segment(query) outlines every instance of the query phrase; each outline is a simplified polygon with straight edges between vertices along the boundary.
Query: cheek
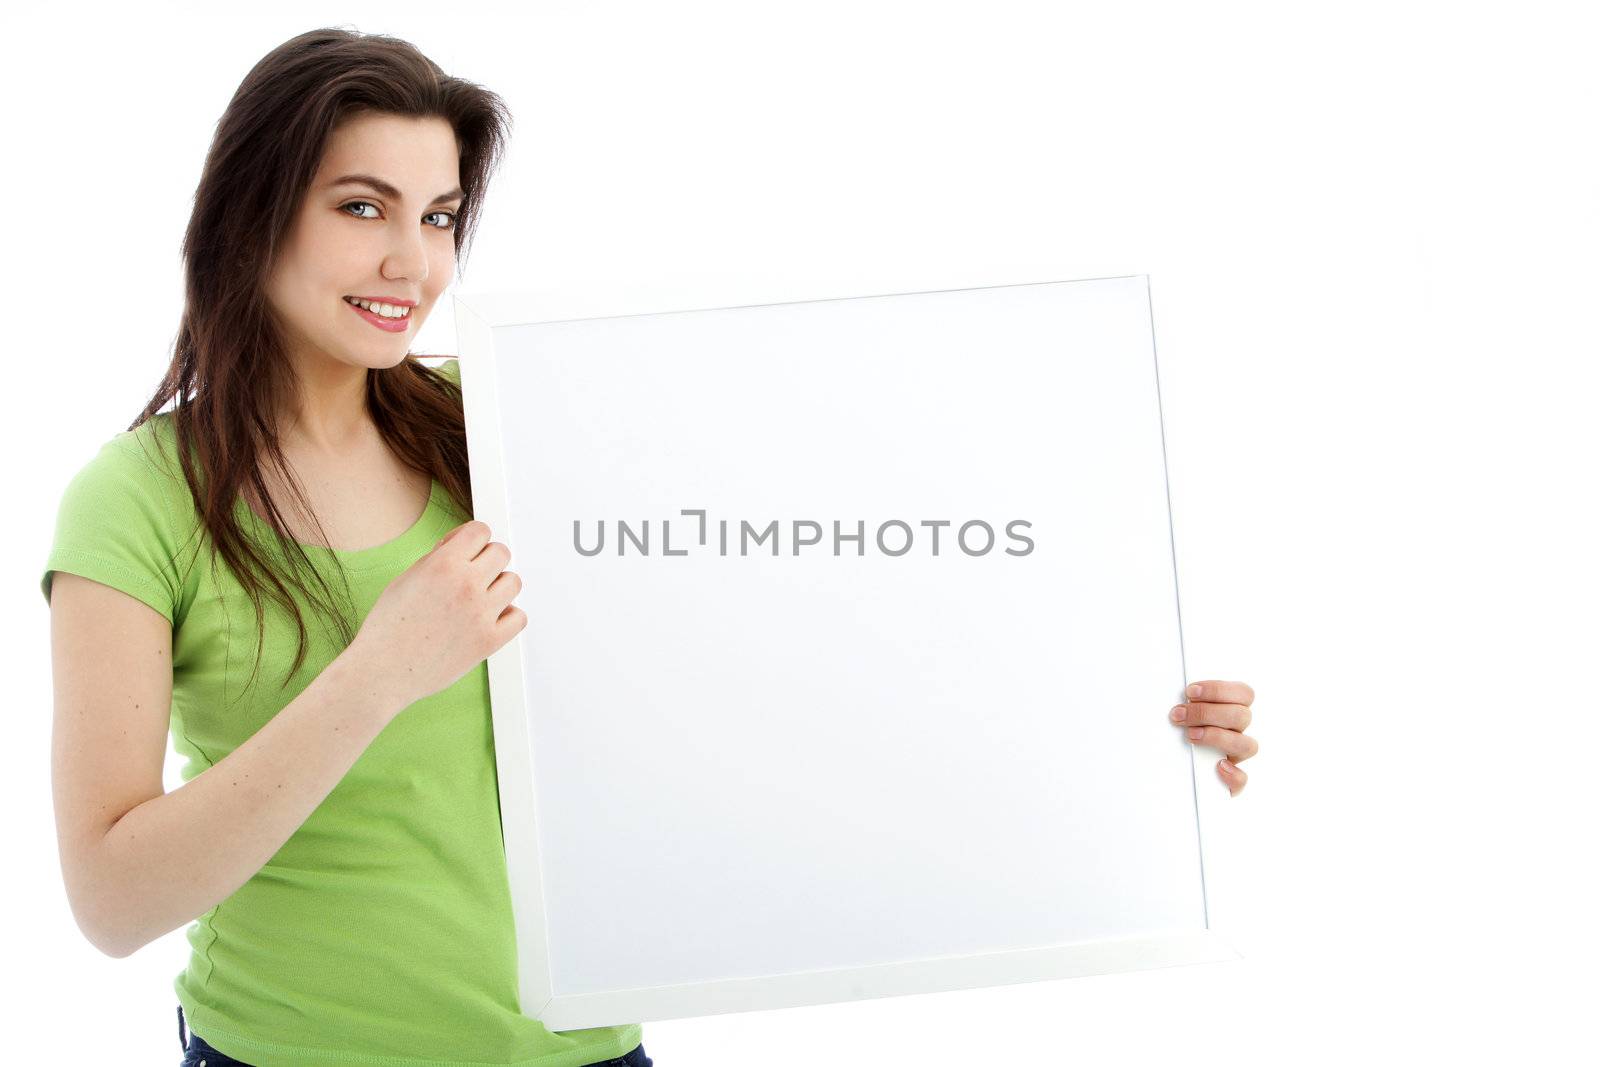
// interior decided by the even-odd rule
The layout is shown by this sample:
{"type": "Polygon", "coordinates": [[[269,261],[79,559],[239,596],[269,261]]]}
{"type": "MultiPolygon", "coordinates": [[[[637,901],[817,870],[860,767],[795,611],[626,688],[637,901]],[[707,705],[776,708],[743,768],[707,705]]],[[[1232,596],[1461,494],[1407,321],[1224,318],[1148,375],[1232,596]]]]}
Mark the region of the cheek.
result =
{"type": "Polygon", "coordinates": [[[453,241],[441,241],[446,246],[431,253],[426,289],[431,297],[436,297],[446,289],[454,278],[455,258],[453,241]]]}
{"type": "Polygon", "coordinates": [[[268,298],[276,312],[284,319],[302,329],[314,328],[327,317],[324,306],[326,299],[325,293],[320,290],[318,271],[300,266],[287,269],[278,277],[270,288],[268,298]]]}
{"type": "Polygon", "coordinates": [[[335,273],[329,260],[313,253],[296,255],[292,261],[284,263],[284,268],[276,281],[277,290],[282,298],[307,310],[316,308],[326,302],[331,286],[335,285],[335,273]]]}

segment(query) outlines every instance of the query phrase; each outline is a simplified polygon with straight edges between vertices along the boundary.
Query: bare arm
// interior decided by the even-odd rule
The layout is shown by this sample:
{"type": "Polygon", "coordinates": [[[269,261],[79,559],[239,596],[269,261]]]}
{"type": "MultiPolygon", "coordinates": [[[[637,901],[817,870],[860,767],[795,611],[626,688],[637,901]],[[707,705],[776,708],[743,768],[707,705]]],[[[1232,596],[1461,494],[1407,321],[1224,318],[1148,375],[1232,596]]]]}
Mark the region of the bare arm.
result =
{"type": "Polygon", "coordinates": [[[261,869],[332,791],[362,753],[408,701],[353,644],[260,730],[217,764],[168,794],[162,780],[172,690],[171,631],[168,621],[148,605],[116,589],[67,572],[56,572],[51,587],[52,645],[55,706],[52,745],[52,779],[62,871],[74,917],[87,938],[104,953],[120,958],[198,917],[230,895],[261,869]],[[195,842],[205,842],[207,863],[190,863],[195,842]]]}

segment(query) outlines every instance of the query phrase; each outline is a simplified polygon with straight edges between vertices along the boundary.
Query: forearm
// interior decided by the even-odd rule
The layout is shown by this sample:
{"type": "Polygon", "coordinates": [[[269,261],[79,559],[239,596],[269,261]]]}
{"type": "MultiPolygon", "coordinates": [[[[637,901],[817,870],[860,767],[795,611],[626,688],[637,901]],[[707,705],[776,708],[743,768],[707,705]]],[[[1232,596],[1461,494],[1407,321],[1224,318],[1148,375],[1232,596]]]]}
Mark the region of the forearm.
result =
{"type": "Polygon", "coordinates": [[[353,647],[339,656],[253,736],[212,767],[174,791],[142,803],[124,814],[101,839],[95,858],[93,926],[96,946],[120,958],[195,919],[235,892],[267,863],[331,792],[379,733],[407,704],[376,664],[353,647]],[[194,863],[197,842],[203,847],[204,863],[194,863]]]}

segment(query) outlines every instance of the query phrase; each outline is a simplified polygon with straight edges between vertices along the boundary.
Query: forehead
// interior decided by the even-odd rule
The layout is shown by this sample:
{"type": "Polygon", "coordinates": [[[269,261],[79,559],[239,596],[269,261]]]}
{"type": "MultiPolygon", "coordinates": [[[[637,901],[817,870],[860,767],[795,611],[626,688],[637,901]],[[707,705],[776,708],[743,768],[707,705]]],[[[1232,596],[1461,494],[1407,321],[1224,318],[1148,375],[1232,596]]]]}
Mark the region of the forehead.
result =
{"type": "Polygon", "coordinates": [[[459,146],[450,124],[441,118],[364,114],[350,118],[330,132],[315,181],[320,184],[350,173],[376,174],[394,183],[409,197],[425,200],[456,185],[459,178],[459,146]]]}

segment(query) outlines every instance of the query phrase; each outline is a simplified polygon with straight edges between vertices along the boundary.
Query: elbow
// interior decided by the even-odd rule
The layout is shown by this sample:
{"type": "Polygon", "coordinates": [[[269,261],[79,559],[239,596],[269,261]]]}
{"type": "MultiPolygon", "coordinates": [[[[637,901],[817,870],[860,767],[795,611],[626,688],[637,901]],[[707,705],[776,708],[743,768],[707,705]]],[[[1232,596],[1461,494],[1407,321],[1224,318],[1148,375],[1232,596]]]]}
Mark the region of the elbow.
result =
{"type": "Polygon", "coordinates": [[[100,931],[92,932],[85,930],[85,936],[95,948],[107,956],[117,959],[125,959],[144,946],[142,941],[108,931],[100,931]]]}
{"type": "Polygon", "coordinates": [[[80,906],[79,901],[68,899],[75,922],[84,938],[97,950],[109,957],[119,959],[131,956],[142,944],[109,924],[98,921],[94,916],[91,909],[80,906]]]}
{"type": "Polygon", "coordinates": [[[92,942],[96,948],[109,957],[117,959],[123,959],[129,957],[143,945],[131,942],[120,942],[103,938],[92,942]]]}
{"type": "Polygon", "coordinates": [[[122,959],[132,955],[152,939],[140,935],[138,931],[111,925],[102,925],[85,931],[85,935],[98,950],[111,958],[122,959]]]}
{"type": "Polygon", "coordinates": [[[137,939],[127,893],[108,876],[105,868],[95,862],[92,855],[62,853],[65,896],[73,919],[83,937],[96,949],[107,956],[119,959],[129,957],[146,942],[137,939]]]}
{"type": "Polygon", "coordinates": [[[80,931],[88,942],[97,950],[107,956],[118,959],[126,958],[134,952],[138,946],[130,944],[126,939],[120,938],[110,931],[97,928],[89,925],[80,920],[78,924],[80,931]]]}

